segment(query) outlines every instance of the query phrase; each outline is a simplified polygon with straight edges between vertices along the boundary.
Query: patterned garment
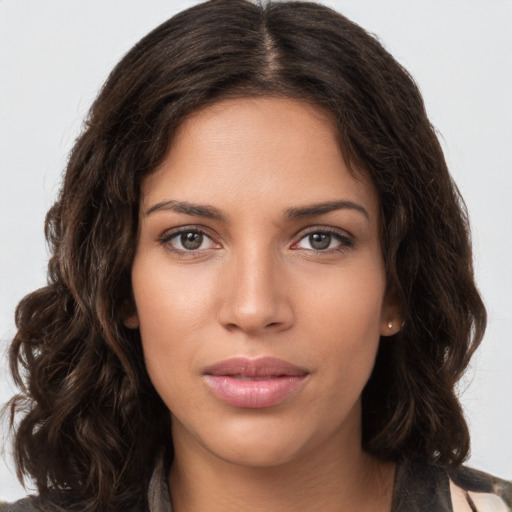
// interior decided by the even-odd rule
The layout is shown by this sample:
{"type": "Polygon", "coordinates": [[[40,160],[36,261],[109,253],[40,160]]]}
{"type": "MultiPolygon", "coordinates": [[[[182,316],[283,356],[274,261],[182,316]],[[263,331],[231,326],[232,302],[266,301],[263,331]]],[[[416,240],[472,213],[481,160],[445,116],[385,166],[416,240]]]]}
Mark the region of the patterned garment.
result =
{"type": "Polygon", "coordinates": [[[422,461],[411,459],[404,459],[399,464],[396,472],[392,512],[512,512],[512,483],[464,466],[450,470],[430,465],[422,461]]]}
{"type": "MultiPolygon", "coordinates": [[[[451,470],[433,466],[415,459],[403,459],[397,466],[393,499],[391,512],[512,512],[512,483],[464,466],[451,470]]],[[[165,469],[161,462],[154,471],[148,494],[149,512],[172,512],[165,469]]],[[[39,507],[34,499],[26,498],[12,504],[0,503],[0,512],[53,512],[57,509],[49,504],[39,507]]]]}

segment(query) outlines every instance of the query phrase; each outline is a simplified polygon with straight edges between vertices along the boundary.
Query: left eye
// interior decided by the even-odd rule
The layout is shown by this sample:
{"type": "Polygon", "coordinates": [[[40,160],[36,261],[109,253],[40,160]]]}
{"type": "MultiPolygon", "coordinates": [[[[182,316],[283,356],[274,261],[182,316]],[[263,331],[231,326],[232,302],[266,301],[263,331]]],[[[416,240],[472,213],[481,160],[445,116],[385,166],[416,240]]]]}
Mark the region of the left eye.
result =
{"type": "Polygon", "coordinates": [[[331,249],[337,249],[343,246],[352,245],[348,238],[336,233],[332,233],[319,231],[309,233],[300,239],[300,240],[295,246],[299,248],[318,251],[325,251],[331,249]]]}
{"type": "Polygon", "coordinates": [[[164,243],[171,246],[174,249],[180,251],[193,251],[210,249],[216,246],[212,239],[203,232],[198,230],[186,230],[172,234],[165,239],[164,243]]]}

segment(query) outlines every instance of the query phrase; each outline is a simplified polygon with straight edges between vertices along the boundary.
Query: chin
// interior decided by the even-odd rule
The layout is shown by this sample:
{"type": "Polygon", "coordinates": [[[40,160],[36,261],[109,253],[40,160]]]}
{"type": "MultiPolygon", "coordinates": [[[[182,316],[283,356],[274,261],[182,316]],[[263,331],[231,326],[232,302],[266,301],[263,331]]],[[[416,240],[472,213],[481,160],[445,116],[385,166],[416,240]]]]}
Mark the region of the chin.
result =
{"type": "Polygon", "coordinates": [[[210,448],[213,455],[228,463],[249,468],[267,468],[279,466],[295,461],[300,457],[305,448],[287,440],[281,439],[270,439],[266,438],[265,440],[237,440],[237,442],[232,441],[223,446],[215,446],[210,448]]]}
{"type": "Polygon", "coordinates": [[[215,426],[207,431],[196,432],[197,439],[203,448],[219,459],[237,465],[256,468],[273,467],[286,464],[306,456],[320,444],[322,436],[318,429],[303,429],[304,425],[299,422],[284,421],[264,414],[250,417],[241,418],[215,426]]]}

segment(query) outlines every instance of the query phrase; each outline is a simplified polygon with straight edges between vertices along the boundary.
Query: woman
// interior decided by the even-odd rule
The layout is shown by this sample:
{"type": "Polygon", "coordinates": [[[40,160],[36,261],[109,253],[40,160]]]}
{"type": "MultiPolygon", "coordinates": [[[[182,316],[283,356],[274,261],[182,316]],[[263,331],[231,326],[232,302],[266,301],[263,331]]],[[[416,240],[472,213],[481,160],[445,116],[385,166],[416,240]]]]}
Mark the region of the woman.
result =
{"type": "Polygon", "coordinates": [[[466,214],[413,80],[373,38],[342,16],[313,3],[275,3],[263,7],[239,0],[204,3],[177,15],[144,38],[114,70],[92,108],[86,127],[71,155],[59,199],[47,216],[47,236],[52,248],[48,286],[24,298],[17,311],[18,332],[11,348],[12,371],[23,392],[11,405],[23,413],[14,438],[19,472],[35,479],[40,496],[11,506],[39,510],[136,510],[169,511],[210,510],[487,510],[484,500],[497,500],[503,508],[511,493],[507,482],[461,467],[469,449],[469,435],[454,388],[483,335],[486,313],[474,284],[466,214]]]}

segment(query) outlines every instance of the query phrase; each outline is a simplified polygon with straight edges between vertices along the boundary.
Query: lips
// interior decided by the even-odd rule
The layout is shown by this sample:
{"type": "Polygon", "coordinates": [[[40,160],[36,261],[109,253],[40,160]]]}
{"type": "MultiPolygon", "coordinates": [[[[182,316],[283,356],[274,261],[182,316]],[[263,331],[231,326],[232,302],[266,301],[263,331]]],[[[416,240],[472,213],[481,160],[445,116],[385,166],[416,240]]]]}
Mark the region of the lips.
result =
{"type": "Polygon", "coordinates": [[[215,396],[230,405],[242,408],[263,408],[277,405],[300,388],[309,374],[307,370],[280,359],[267,357],[256,359],[238,357],[222,361],[206,368],[203,373],[206,383],[215,396]]]}

